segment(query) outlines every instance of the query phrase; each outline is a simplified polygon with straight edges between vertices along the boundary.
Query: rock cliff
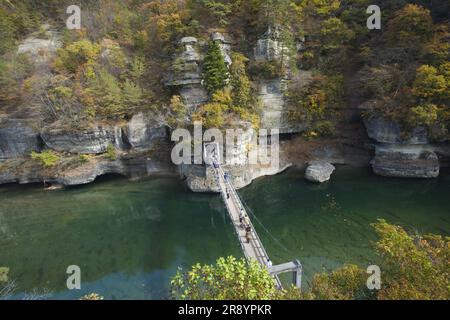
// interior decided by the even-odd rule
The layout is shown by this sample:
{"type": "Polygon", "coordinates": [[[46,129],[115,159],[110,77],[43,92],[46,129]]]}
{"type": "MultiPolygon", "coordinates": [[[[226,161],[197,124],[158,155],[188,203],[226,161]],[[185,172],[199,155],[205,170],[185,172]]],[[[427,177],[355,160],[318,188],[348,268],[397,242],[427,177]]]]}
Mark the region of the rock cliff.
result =
{"type": "MultiPolygon", "coordinates": [[[[251,184],[252,181],[262,176],[275,175],[287,169],[291,164],[282,150],[280,150],[279,161],[270,163],[265,160],[265,156],[270,156],[271,145],[258,144],[254,150],[255,145],[254,142],[258,133],[247,123],[247,127],[242,133],[238,135],[238,139],[234,145],[227,145],[223,153],[223,167],[230,176],[231,180],[236,188],[239,189],[251,184]],[[261,155],[254,162],[252,159],[251,152],[255,152],[254,155],[261,155]]],[[[218,191],[215,178],[212,169],[203,165],[182,165],[180,168],[180,175],[185,179],[188,186],[193,192],[205,192],[218,191]]]]}
{"type": "Polygon", "coordinates": [[[0,120],[0,160],[12,159],[29,155],[31,152],[40,150],[42,146],[42,142],[38,130],[34,126],[35,124],[27,120],[13,119],[0,120]]]}
{"type": "Polygon", "coordinates": [[[183,101],[187,108],[188,114],[192,114],[198,106],[207,102],[208,96],[206,91],[202,84],[202,72],[200,64],[203,59],[199,52],[198,41],[195,37],[185,37],[180,40],[179,44],[181,51],[179,55],[175,57],[174,63],[166,81],[167,86],[175,88],[183,99],[183,101]]]}
{"type": "Polygon", "coordinates": [[[82,130],[72,130],[65,128],[57,123],[39,130],[24,120],[9,119],[0,122],[0,184],[9,183],[33,183],[38,182],[55,183],[67,186],[84,184],[92,182],[98,177],[110,173],[114,173],[133,178],[141,177],[160,172],[175,172],[169,157],[171,145],[169,141],[167,128],[154,121],[151,116],[140,113],[134,116],[128,123],[121,125],[94,125],[82,130]],[[52,168],[46,168],[30,158],[30,154],[34,151],[38,152],[45,149],[49,149],[58,152],[60,160],[52,168]],[[114,147],[116,158],[111,159],[105,154],[110,146],[114,147]],[[80,155],[89,155],[88,159],[81,162],[80,155]]]}
{"type": "Polygon", "coordinates": [[[420,127],[415,128],[408,133],[404,134],[396,121],[387,119],[380,116],[372,116],[364,120],[364,122],[370,139],[374,140],[375,156],[371,163],[373,169],[376,174],[389,177],[416,178],[435,178],[439,176],[440,168],[439,159],[432,145],[430,145],[426,128],[420,127]]]}

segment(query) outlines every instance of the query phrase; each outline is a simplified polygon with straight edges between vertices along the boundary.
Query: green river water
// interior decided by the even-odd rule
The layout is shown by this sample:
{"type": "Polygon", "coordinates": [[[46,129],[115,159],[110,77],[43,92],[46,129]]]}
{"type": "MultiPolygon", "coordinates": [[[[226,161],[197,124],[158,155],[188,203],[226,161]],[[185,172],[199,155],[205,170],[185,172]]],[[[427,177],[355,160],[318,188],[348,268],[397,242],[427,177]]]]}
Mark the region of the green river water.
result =
{"type": "MultiPolygon", "coordinates": [[[[48,293],[48,299],[76,299],[87,293],[95,292],[109,299],[163,299],[168,297],[169,282],[179,266],[187,267],[197,262],[211,263],[221,256],[242,256],[237,239],[219,196],[212,194],[192,194],[177,177],[158,177],[132,183],[122,178],[104,178],[91,185],[58,191],[44,191],[38,186],[0,186],[0,266],[10,267],[10,276],[17,284],[16,294],[10,298],[23,298],[27,292],[48,293]],[[82,273],[82,289],[69,291],[66,287],[66,268],[71,265],[79,265],[82,273]]],[[[304,267],[305,285],[314,273],[339,267],[346,263],[354,263],[365,266],[378,262],[372,246],[376,238],[370,224],[381,218],[421,233],[431,232],[450,235],[450,172],[445,170],[437,180],[405,180],[376,177],[367,169],[339,167],[330,183],[319,185],[307,183],[303,178],[303,172],[294,169],[277,176],[260,179],[239,192],[271,235],[255,221],[255,226],[274,263],[286,262],[295,258],[300,259],[304,267]]]]}

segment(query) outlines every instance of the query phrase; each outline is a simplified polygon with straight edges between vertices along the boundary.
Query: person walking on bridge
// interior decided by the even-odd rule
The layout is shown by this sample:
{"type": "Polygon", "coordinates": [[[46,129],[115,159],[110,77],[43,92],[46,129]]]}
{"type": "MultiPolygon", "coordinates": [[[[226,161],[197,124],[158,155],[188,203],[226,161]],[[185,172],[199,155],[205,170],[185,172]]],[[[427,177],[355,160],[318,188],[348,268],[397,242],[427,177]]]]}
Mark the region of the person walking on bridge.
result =
{"type": "Polygon", "coordinates": [[[246,242],[250,244],[251,238],[251,231],[250,233],[248,226],[246,229],[246,242]]]}
{"type": "Polygon", "coordinates": [[[245,220],[244,225],[245,223],[245,228],[247,243],[250,243],[251,238],[252,228],[249,222],[248,217],[244,217],[245,220]]]}
{"type": "Polygon", "coordinates": [[[244,217],[243,211],[241,211],[239,216],[239,220],[241,228],[245,230],[244,217]]]}
{"type": "Polygon", "coordinates": [[[245,215],[244,218],[244,224],[246,228],[250,228],[251,231],[251,223],[249,218],[248,215],[245,215]]]}

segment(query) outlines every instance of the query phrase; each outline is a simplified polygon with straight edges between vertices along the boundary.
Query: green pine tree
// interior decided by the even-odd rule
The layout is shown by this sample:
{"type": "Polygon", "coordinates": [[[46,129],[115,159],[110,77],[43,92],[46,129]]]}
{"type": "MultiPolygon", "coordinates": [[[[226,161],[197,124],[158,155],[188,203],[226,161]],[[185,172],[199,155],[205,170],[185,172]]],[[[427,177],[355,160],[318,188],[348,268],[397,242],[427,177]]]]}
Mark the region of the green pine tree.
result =
{"type": "Polygon", "coordinates": [[[205,57],[204,62],[204,68],[203,66],[204,74],[205,86],[208,92],[212,94],[222,89],[226,86],[229,74],[228,73],[228,69],[218,43],[212,40],[209,44],[208,51],[205,57]]]}

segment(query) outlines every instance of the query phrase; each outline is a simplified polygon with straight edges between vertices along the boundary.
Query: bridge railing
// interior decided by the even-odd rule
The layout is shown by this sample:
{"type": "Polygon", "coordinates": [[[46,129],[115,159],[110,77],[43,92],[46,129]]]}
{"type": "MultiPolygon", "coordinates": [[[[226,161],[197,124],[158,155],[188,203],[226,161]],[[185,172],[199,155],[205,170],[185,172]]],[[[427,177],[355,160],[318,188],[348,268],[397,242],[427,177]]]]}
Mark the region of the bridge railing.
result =
{"type": "MultiPolygon", "coordinates": [[[[253,246],[256,250],[260,259],[259,264],[265,265],[268,263],[269,259],[267,252],[262,244],[262,242],[257,233],[255,228],[250,219],[249,218],[249,222],[251,230],[253,246]]],[[[249,216],[247,211],[244,206],[233,184],[228,179],[224,179],[226,185],[230,191],[232,196],[232,199],[238,208],[243,210],[246,215],[249,216]]],[[[225,174],[223,170],[219,165],[218,172],[224,178],[225,174]]]]}
{"type": "MultiPolygon", "coordinates": [[[[232,210],[229,206],[227,197],[227,193],[230,193],[231,199],[235,206],[239,211],[238,215],[242,211],[249,217],[248,222],[251,228],[251,233],[252,237],[249,239],[256,255],[257,261],[261,266],[271,269],[268,265],[270,259],[255,228],[254,227],[241,199],[234,186],[230,180],[225,178],[225,173],[219,163],[214,163],[214,158],[208,156],[205,147],[204,155],[205,159],[211,160],[210,164],[213,169],[215,176],[221,194],[231,218],[233,219],[232,210]],[[225,186],[225,190],[223,190],[221,182],[222,178],[225,186]]],[[[254,259],[248,253],[240,237],[238,227],[233,220],[235,231],[245,256],[246,256],[247,260],[254,259]]],[[[276,286],[280,289],[284,288],[283,287],[277,273],[272,273],[276,286]]]]}
{"type": "MultiPolygon", "coordinates": [[[[232,209],[229,206],[227,200],[226,195],[222,189],[220,185],[220,173],[216,170],[218,169],[214,169],[214,172],[216,176],[217,181],[220,191],[220,193],[229,213],[232,209]]],[[[251,257],[250,257],[245,249],[244,245],[240,239],[240,236],[238,232],[235,227],[235,232],[245,256],[248,261],[251,257]]]]}
{"type": "MultiPolygon", "coordinates": [[[[248,214],[245,209],[236,192],[234,186],[230,182],[225,179],[225,174],[222,168],[219,166],[216,168],[213,166],[220,192],[229,212],[232,210],[228,205],[227,196],[227,192],[229,193],[231,200],[239,211],[243,211],[247,216],[248,214]],[[226,190],[222,190],[221,183],[221,179],[225,186],[226,190]]],[[[266,261],[268,256],[266,252],[262,246],[259,238],[256,233],[254,227],[249,219],[252,232],[252,238],[250,239],[252,242],[252,246],[257,254],[258,262],[262,264],[266,261]]],[[[240,234],[236,231],[237,235],[247,259],[253,257],[249,257],[240,239],[240,234]]]]}

